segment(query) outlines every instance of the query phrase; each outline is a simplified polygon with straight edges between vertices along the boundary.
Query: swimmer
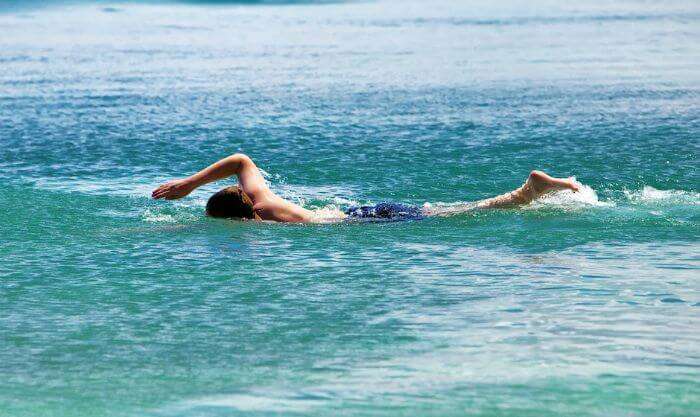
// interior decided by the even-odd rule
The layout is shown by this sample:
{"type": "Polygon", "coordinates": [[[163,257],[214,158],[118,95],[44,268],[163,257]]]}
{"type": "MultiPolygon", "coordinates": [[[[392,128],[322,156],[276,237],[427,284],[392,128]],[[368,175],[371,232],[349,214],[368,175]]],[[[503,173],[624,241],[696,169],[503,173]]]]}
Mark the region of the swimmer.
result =
{"type": "Polygon", "coordinates": [[[442,216],[461,213],[476,209],[503,208],[513,207],[527,204],[547,193],[559,190],[571,190],[575,192],[579,191],[579,184],[572,178],[554,178],[541,171],[532,171],[523,185],[516,190],[491,198],[472,203],[454,206],[434,208],[427,205],[423,207],[392,203],[382,203],[372,206],[352,207],[344,211],[336,210],[331,213],[325,210],[322,214],[304,208],[282,198],[269,189],[261,173],[255,164],[248,156],[239,153],[227,157],[189,177],[170,181],[159,186],[152,193],[152,198],[170,200],[183,198],[202,185],[236,175],[238,179],[238,185],[224,188],[210,197],[206,206],[206,214],[212,217],[295,223],[321,223],[357,219],[400,220],[420,219],[429,216],[442,216]]]}

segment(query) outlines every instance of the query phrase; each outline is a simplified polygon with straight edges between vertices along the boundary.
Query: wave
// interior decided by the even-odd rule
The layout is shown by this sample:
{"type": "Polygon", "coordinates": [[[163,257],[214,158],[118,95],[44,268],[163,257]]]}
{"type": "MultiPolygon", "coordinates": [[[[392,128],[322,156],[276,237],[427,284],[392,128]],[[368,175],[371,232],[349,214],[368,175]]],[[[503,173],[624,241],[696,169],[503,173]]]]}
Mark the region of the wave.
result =
{"type": "Polygon", "coordinates": [[[248,392],[214,395],[180,401],[166,406],[161,409],[158,415],[179,415],[198,414],[200,410],[215,408],[230,411],[236,410],[241,412],[292,413],[307,413],[314,408],[320,405],[329,398],[325,394],[307,393],[303,392],[297,393],[269,390],[264,393],[258,392],[248,392]]]}

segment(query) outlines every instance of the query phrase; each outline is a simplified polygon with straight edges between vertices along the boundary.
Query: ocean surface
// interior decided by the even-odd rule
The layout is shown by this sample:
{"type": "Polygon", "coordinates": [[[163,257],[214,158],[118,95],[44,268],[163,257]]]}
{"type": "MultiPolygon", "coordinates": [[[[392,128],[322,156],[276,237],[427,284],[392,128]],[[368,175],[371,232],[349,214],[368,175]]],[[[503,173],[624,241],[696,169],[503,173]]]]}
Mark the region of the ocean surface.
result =
{"type": "Polygon", "coordinates": [[[405,1],[363,2],[0,2],[0,417],[347,416],[641,416],[698,416],[700,405],[700,6],[696,1],[405,1]],[[472,201],[514,189],[536,168],[557,176],[574,176],[586,186],[579,194],[561,193],[519,209],[485,211],[420,221],[376,224],[284,225],[207,219],[202,212],[209,194],[233,181],[211,184],[178,201],[151,201],[150,190],[168,179],[184,177],[235,151],[249,154],[264,171],[273,190],[316,209],[387,201],[433,205],[472,201]]]}

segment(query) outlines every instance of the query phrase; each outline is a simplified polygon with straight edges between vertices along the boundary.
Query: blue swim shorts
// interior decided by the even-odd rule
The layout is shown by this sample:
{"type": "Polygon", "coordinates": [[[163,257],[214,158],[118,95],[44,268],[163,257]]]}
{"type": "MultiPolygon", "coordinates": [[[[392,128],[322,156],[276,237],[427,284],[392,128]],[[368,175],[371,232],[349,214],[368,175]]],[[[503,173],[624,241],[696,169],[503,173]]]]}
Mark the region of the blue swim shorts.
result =
{"type": "Polygon", "coordinates": [[[396,203],[388,203],[384,202],[371,206],[354,206],[345,210],[349,220],[355,220],[359,219],[366,220],[387,221],[420,220],[426,217],[420,207],[396,203]]]}

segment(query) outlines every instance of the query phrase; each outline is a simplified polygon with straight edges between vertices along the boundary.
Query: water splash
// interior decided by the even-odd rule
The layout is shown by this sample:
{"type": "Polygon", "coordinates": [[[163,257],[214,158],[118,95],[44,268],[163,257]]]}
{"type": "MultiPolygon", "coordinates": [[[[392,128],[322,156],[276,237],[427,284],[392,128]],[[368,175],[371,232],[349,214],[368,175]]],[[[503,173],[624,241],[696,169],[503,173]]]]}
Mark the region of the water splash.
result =
{"type": "Polygon", "coordinates": [[[150,209],[146,209],[142,214],[142,218],[145,222],[154,223],[176,223],[177,221],[176,216],[169,214],[159,213],[150,209]]]}
{"type": "Polygon", "coordinates": [[[549,207],[568,209],[575,209],[589,207],[596,207],[615,206],[614,202],[600,200],[595,190],[591,187],[576,181],[579,186],[579,191],[575,192],[568,190],[562,190],[547,194],[534,201],[524,208],[531,209],[537,209],[549,207]]]}
{"type": "Polygon", "coordinates": [[[149,206],[145,207],[141,213],[142,220],[149,223],[182,223],[193,222],[202,218],[206,202],[206,198],[194,198],[174,201],[164,204],[160,202],[149,203],[149,206]]]}

